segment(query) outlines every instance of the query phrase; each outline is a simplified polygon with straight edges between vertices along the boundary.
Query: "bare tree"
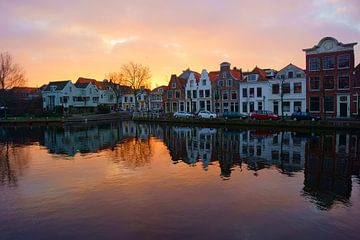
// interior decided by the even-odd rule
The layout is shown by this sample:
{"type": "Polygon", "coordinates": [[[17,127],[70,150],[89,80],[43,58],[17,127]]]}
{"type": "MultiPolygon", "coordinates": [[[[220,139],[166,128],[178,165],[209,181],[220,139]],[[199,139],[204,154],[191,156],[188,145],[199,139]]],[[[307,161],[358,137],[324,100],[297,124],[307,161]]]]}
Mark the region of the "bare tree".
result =
{"type": "Polygon", "coordinates": [[[120,72],[110,73],[108,75],[109,78],[116,83],[127,86],[131,87],[132,90],[135,98],[135,108],[137,111],[138,107],[137,98],[137,94],[139,93],[141,88],[143,87],[145,88],[150,87],[150,77],[151,79],[150,69],[146,66],[142,66],[144,65],[132,62],[128,62],[130,63],[124,64],[121,67],[120,72]]]}
{"type": "Polygon", "coordinates": [[[13,61],[13,57],[7,52],[1,52],[0,55],[0,87],[1,97],[2,103],[4,107],[4,114],[6,118],[6,109],[7,107],[5,93],[6,90],[17,86],[21,86],[25,84],[26,82],[24,71],[20,66],[13,61]]]}

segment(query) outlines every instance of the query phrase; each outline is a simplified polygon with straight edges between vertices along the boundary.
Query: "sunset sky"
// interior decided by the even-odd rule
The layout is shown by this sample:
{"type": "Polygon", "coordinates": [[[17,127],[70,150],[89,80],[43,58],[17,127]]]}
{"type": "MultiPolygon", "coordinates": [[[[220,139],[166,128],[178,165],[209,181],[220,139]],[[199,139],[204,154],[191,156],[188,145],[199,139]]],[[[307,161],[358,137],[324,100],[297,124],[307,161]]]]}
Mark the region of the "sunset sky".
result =
{"type": "MultiPolygon", "coordinates": [[[[250,70],[256,65],[262,68],[272,68],[279,69],[291,62],[301,67],[305,67],[305,57],[302,49],[314,46],[322,37],[333,36],[343,43],[352,42],[360,42],[360,0],[319,0],[297,1],[275,0],[271,1],[237,0],[184,0],[180,1],[170,0],[76,0],[64,0],[60,1],[46,0],[0,0],[0,52],[8,51],[25,70],[29,86],[39,86],[50,81],[61,80],[75,80],[81,76],[103,80],[106,74],[118,70],[122,64],[132,61],[141,63],[150,67],[152,74],[152,87],[167,83],[172,72],[178,74],[188,67],[199,72],[204,68],[211,70],[218,70],[220,62],[227,61],[244,70],[250,70]]],[[[360,45],[355,46],[356,64],[360,58],[360,45]]]]}

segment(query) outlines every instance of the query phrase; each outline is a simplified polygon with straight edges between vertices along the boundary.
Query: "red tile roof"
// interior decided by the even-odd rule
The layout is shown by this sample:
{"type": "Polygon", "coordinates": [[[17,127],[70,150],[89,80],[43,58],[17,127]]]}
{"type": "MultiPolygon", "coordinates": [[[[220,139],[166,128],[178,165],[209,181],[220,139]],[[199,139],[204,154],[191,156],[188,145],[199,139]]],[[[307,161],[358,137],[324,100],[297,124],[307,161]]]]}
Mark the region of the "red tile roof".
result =
{"type": "Polygon", "coordinates": [[[256,66],[252,71],[247,74],[247,75],[252,74],[258,74],[259,76],[258,80],[261,81],[265,81],[267,80],[267,76],[265,71],[263,69],[259,68],[256,66]]]}
{"type": "Polygon", "coordinates": [[[97,88],[103,90],[107,89],[107,87],[109,84],[109,82],[104,82],[98,81],[94,79],[80,77],[77,81],[76,84],[80,84],[87,83],[91,82],[92,84],[96,85],[97,88]]]}
{"type": "MultiPolygon", "coordinates": [[[[231,75],[236,79],[238,80],[242,80],[242,72],[239,68],[238,70],[230,70],[231,75]]],[[[209,77],[209,78],[211,82],[213,82],[217,80],[219,76],[220,71],[213,71],[208,73],[209,77]]]]}

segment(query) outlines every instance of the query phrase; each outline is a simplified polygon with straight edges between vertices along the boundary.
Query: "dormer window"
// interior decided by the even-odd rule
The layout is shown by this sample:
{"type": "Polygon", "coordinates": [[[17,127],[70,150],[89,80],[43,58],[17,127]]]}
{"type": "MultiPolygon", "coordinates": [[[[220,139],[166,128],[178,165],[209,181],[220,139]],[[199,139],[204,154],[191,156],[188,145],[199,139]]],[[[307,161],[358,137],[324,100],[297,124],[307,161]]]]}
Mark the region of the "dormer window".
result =
{"type": "Polygon", "coordinates": [[[226,78],[227,77],[227,73],[225,72],[223,72],[222,75],[223,78],[226,78]]]}
{"type": "Polygon", "coordinates": [[[50,91],[53,92],[55,91],[57,87],[55,86],[50,86],[50,91]]]}
{"type": "Polygon", "coordinates": [[[257,80],[257,76],[259,75],[256,74],[252,74],[248,76],[248,81],[256,81],[257,80]]]}
{"type": "Polygon", "coordinates": [[[158,91],[158,92],[163,93],[163,89],[161,87],[158,91]]]}

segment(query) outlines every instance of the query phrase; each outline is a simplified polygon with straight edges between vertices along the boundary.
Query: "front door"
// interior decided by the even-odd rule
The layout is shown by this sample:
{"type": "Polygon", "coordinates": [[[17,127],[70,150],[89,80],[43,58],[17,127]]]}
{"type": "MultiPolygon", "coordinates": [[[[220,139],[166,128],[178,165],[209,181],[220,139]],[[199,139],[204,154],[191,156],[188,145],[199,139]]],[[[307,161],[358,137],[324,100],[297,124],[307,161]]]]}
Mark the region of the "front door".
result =
{"type": "Polygon", "coordinates": [[[278,102],[274,102],[273,105],[273,110],[274,114],[278,114],[279,110],[278,112],[279,109],[278,102]]]}
{"type": "Polygon", "coordinates": [[[347,103],[345,102],[346,103],[341,102],[340,105],[340,117],[347,117],[347,103]]]}

